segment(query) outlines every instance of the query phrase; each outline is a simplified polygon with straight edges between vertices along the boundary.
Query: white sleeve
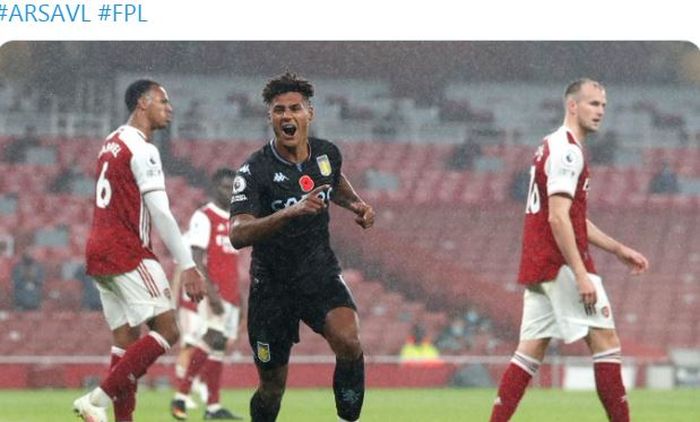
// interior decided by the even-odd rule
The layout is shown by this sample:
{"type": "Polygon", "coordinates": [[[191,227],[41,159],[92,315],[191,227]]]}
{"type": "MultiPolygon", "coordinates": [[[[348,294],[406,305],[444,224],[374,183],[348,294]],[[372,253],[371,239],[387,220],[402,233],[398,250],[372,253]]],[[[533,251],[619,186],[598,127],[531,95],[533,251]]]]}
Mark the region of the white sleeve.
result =
{"type": "Polygon", "coordinates": [[[157,190],[148,192],[144,195],[144,199],[152,220],[161,238],[175,260],[182,269],[187,269],[195,266],[190,248],[186,243],[181,234],[177,223],[169,207],[169,201],[165,190],[157,190]]]}
{"type": "Polygon", "coordinates": [[[164,190],[165,186],[164,175],[160,155],[158,149],[153,145],[145,142],[142,147],[136,148],[132,151],[131,168],[140,191],[143,194],[156,190],[164,190]]]}
{"type": "Polygon", "coordinates": [[[545,166],[547,170],[547,189],[548,195],[563,193],[573,198],[575,194],[579,176],[583,170],[584,158],[580,147],[569,143],[551,148],[554,145],[550,144],[550,153],[545,166]]]}
{"type": "Polygon", "coordinates": [[[191,247],[197,247],[203,249],[207,249],[211,235],[211,222],[204,212],[196,210],[191,217],[188,230],[185,236],[191,247]]]}

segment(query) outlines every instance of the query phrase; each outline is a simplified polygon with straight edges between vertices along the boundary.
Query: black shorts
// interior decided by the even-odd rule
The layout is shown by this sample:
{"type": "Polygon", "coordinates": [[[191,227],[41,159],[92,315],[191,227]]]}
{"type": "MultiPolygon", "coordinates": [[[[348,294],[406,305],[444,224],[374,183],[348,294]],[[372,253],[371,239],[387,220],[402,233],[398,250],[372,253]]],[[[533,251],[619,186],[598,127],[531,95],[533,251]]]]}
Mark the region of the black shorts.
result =
{"type": "Polygon", "coordinates": [[[299,320],[303,321],[317,333],[322,334],[326,316],[330,310],[340,307],[348,307],[357,311],[356,305],[349,289],[339,274],[328,274],[317,279],[313,285],[319,286],[311,291],[291,288],[260,277],[252,277],[249,299],[247,324],[249,340],[257,366],[267,369],[272,369],[288,363],[292,345],[299,342],[299,320]]]}

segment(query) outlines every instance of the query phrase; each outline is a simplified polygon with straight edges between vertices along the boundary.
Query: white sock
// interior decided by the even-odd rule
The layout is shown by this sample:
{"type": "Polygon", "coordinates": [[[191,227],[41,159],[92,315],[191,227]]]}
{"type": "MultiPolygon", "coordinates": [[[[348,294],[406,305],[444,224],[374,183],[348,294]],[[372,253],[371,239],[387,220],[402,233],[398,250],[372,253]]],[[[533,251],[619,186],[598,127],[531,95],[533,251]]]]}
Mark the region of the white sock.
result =
{"type": "Polygon", "coordinates": [[[211,404],[207,405],[207,411],[212,412],[212,413],[217,411],[223,407],[219,404],[221,403],[213,403],[215,404],[211,404]]]}
{"type": "Polygon", "coordinates": [[[359,419],[355,421],[348,421],[344,419],[339,417],[339,422],[357,422],[361,421],[359,419]]]}
{"type": "Polygon", "coordinates": [[[100,407],[106,408],[110,405],[112,401],[108,395],[99,387],[97,387],[90,393],[89,398],[90,402],[94,405],[100,407]]]}
{"type": "Polygon", "coordinates": [[[174,398],[176,400],[181,400],[186,401],[189,397],[189,396],[180,392],[176,392],[174,398]]]}
{"type": "Polygon", "coordinates": [[[186,367],[182,366],[183,365],[176,364],[175,367],[175,374],[176,378],[181,379],[183,379],[186,375],[186,367]]]}

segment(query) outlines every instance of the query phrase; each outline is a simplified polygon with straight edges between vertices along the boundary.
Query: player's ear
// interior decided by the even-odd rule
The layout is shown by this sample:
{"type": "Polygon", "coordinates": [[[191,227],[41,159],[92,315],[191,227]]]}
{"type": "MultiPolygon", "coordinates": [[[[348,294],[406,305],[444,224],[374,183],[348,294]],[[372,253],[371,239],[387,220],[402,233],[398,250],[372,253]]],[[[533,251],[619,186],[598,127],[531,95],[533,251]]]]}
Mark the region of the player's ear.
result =
{"type": "Polygon", "coordinates": [[[309,103],[308,105],[309,115],[309,121],[312,121],[314,117],[314,110],[313,106],[309,103]]]}
{"type": "Polygon", "coordinates": [[[150,103],[152,99],[152,95],[149,91],[140,96],[137,103],[137,107],[141,109],[146,109],[150,103]]]}
{"type": "Polygon", "coordinates": [[[577,102],[574,96],[568,96],[570,97],[566,98],[565,103],[567,113],[572,114],[576,114],[577,104],[577,102]]]}

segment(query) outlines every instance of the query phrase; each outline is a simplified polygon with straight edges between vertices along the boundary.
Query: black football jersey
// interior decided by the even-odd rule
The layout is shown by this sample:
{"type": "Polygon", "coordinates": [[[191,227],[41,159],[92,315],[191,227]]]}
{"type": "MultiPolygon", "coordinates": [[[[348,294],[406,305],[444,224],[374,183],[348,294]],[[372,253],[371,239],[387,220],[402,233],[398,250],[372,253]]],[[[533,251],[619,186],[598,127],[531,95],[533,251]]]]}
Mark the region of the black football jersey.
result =
{"type": "MultiPolygon", "coordinates": [[[[239,169],[235,178],[231,202],[231,215],[248,214],[261,218],[293,205],[318,186],[329,185],[329,189],[319,194],[327,204],[340,178],[342,162],[342,157],[338,147],[329,141],[309,137],[310,154],[308,159],[302,163],[296,164],[283,159],[275,148],[273,140],[251,155],[239,169]]],[[[253,245],[251,268],[252,275],[260,274],[283,283],[295,283],[297,279],[312,278],[314,274],[340,273],[337,259],[330,246],[329,231],[329,207],[319,214],[298,217],[290,221],[274,235],[253,245]]]]}

